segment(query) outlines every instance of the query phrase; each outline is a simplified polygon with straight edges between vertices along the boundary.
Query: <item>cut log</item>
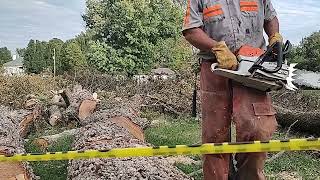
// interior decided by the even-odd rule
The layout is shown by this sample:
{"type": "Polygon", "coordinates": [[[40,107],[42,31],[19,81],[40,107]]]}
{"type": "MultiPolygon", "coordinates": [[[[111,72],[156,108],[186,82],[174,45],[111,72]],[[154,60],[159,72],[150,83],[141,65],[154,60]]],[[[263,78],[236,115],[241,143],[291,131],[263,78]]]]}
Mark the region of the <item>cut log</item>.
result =
{"type": "Polygon", "coordinates": [[[295,110],[286,109],[278,106],[273,105],[277,112],[277,120],[280,125],[284,127],[288,127],[294,123],[295,123],[292,127],[293,130],[301,132],[306,132],[311,133],[316,135],[320,135],[320,130],[319,132],[320,126],[320,111],[313,111],[306,112],[295,110]]]}
{"type": "Polygon", "coordinates": [[[97,105],[97,101],[95,100],[89,100],[87,99],[83,101],[82,102],[79,108],[79,113],[78,118],[79,116],[80,121],[83,121],[95,111],[97,105]]]}
{"type": "MultiPolygon", "coordinates": [[[[137,118],[137,109],[129,106],[135,103],[130,103],[115,106],[111,109],[97,111],[91,116],[86,119],[87,125],[81,128],[75,138],[74,149],[79,150],[98,149],[98,150],[115,148],[138,147],[150,145],[142,141],[141,129],[137,129],[137,124],[127,122],[137,118]]],[[[68,174],[68,179],[78,180],[83,179],[117,179],[121,180],[134,179],[148,179],[152,180],[159,179],[177,180],[184,179],[191,179],[186,175],[171,164],[164,157],[141,157],[139,158],[123,158],[79,160],[73,160],[69,161],[68,174]]]]}
{"type": "MultiPolygon", "coordinates": [[[[0,107],[0,155],[8,155],[18,153],[25,153],[23,144],[24,142],[20,136],[18,131],[19,127],[19,122],[27,112],[21,111],[12,111],[5,107],[0,107]]],[[[28,163],[24,163],[16,162],[18,163],[6,162],[0,162],[0,180],[5,180],[9,179],[16,180],[25,180],[38,179],[34,174],[31,168],[28,163]]]]}
{"type": "Polygon", "coordinates": [[[98,102],[97,97],[95,93],[92,94],[90,91],[83,89],[81,85],[77,85],[73,88],[72,92],[66,92],[66,96],[68,97],[70,105],[68,107],[65,112],[64,111],[66,117],[70,120],[75,120],[80,121],[84,119],[91,114],[96,108],[96,102],[98,102]],[[86,101],[81,108],[81,112],[79,115],[79,111],[80,107],[85,99],[86,101]]]}
{"type": "Polygon", "coordinates": [[[20,135],[23,139],[24,138],[29,134],[32,129],[32,128],[35,124],[36,121],[41,119],[42,115],[42,108],[39,104],[35,106],[32,112],[25,116],[24,117],[20,123],[19,125],[20,129],[19,128],[20,135]]]}
{"type": "Polygon", "coordinates": [[[287,128],[291,126],[295,121],[296,123],[290,128],[296,131],[306,133],[312,133],[310,134],[320,135],[320,130],[319,132],[320,124],[320,100],[319,91],[308,91],[300,90],[295,92],[287,91],[280,91],[272,93],[274,107],[277,112],[277,118],[278,122],[282,127],[287,128]]]}
{"type": "MultiPolygon", "coordinates": [[[[72,130],[67,130],[61,133],[48,136],[43,136],[38,138],[33,141],[33,144],[37,145],[38,147],[42,149],[46,149],[48,146],[53,144],[57,142],[59,138],[61,138],[67,136],[75,136],[76,133],[78,133],[79,129],[70,129],[72,130]]],[[[25,142],[28,142],[29,140],[30,139],[25,139],[25,142]]]]}
{"type": "Polygon", "coordinates": [[[49,112],[50,116],[49,119],[49,123],[51,126],[55,126],[63,121],[63,117],[62,113],[60,109],[62,107],[66,107],[65,102],[64,104],[63,99],[59,92],[53,92],[55,93],[53,98],[51,100],[51,104],[52,104],[49,108],[49,112]],[[63,105],[60,105],[61,104],[63,105]]]}

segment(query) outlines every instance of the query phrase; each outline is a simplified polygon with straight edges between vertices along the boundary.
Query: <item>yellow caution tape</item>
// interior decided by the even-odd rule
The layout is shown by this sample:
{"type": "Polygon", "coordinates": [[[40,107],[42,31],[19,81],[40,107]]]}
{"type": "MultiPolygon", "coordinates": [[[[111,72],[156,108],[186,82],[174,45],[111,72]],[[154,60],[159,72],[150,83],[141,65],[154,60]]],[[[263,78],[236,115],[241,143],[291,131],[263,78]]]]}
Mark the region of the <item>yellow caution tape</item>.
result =
{"type": "Polygon", "coordinates": [[[320,138],[313,139],[300,139],[282,140],[260,141],[242,142],[232,143],[228,142],[224,143],[213,143],[198,145],[185,145],[167,146],[147,147],[125,148],[120,148],[105,150],[97,150],[75,151],[56,152],[40,153],[23,154],[7,155],[0,155],[0,162],[5,161],[39,161],[62,160],[80,159],[103,158],[116,158],[139,157],[161,156],[172,155],[185,155],[208,154],[237,153],[269,152],[288,151],[295,151],[318,150],[320,149],[320,138]]]}

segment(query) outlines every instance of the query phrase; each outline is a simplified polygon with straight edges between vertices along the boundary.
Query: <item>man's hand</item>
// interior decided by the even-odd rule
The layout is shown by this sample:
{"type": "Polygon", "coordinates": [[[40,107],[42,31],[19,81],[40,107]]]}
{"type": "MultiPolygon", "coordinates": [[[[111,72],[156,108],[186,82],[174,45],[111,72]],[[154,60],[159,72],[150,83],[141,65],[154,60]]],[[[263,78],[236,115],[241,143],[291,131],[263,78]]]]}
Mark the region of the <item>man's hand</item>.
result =
{"type": "Polygon", "coordinates": [[[220,41],[222,42],[219,42],[211,49],[212,51],[215,55],[218,62],[218,67],[223,69],[236,70],[238,67],[238,62],[236,57],[229,49],[224,41],[220,41]]]}
{"type": "Polygon", "coordinates": [[[277,42],[283,43],[281,42],[283,42],[283,38],[280,33],[275,33],[275,34],[269,37],[269,44],[270,46],[277,42]]]}

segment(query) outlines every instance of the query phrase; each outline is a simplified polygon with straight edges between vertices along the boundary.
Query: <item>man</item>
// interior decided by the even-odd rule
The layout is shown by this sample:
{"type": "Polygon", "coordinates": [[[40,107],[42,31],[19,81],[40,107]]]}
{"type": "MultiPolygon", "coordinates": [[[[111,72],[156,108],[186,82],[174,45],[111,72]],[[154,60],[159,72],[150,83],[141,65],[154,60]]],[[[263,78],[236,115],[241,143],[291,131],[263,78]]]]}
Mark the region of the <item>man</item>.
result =
{"type": "MultiPolygon", "coordinates": [[[[269,140],[276,129],[277,125],[275,117],[275,112],[272,106],[270,97],[267,93],[242,86],[223,77],[215,74],[211,72],[210,67],[213,62],[218,62],[220,68],[236,70],[238,63],[235,54],[240,47],[244,45],[248,45],[256,48],[266,49],[266,43],[263,36],[264,29],[269,38],[269,45],[278,42],[282,42],[282,38],[279,32],[279,24],[275,10],[272,5],[271,0],[189,0],[188,4],[183,29],[183,33],[186,39],[194,46],[200,49],[201,66],[200,81],[202,108],[202,139],[203,143],[217,143],[230,141],[229,134],[231,120],[236,123],[237,141],[269,140]]],[[[266,153],[236,154],[237,168],[237,172],[234,179],[247,180],[258,180],[265,179],[263,172],[264,162],[266,157],[266,153]]],[[[203,162],[204,179],[209,180],[224,180],[228,179],[230,154],[221,154],[217,155],[204,155],[203,162]]]]}

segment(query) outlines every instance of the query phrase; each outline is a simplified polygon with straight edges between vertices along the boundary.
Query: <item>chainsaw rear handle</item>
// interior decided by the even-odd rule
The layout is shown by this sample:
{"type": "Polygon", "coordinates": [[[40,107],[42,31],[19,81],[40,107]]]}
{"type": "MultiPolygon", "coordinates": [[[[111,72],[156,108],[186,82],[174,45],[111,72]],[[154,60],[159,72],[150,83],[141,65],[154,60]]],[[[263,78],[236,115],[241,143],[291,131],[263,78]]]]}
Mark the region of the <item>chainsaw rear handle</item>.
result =
{"type": "Polygon", "coordinates": [[[259,58],[254,64],[248,71],[252,74],[254,71],[259,70],[263,71],[267,73],[275,73],[279,71],[282,67],[283,62],[286,54],[292,49],[292,44],[289,42],[291,41],[286,41],[286,42],[283,48],[281,42],[277,42],[268,47],[266,52],[262,55],[259,58]],[[275,69],[269,69],[262,66],[264,62],[265,62],[273,58],[273,53],[276,53],[277,56],[276,57],[277,67],[276,65],[275,69]]]}

